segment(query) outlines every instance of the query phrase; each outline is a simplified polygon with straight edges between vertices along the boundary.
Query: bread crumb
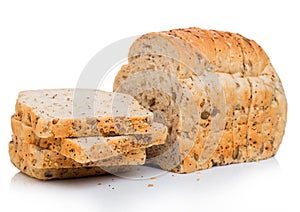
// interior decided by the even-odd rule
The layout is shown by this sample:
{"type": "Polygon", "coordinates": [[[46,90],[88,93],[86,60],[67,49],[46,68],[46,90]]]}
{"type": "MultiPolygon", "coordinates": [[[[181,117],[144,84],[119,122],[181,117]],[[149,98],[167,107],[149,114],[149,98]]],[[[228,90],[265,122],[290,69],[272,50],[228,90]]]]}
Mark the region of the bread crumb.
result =
{"type": "Polygon", "coordinates": [[[156,178],[154,177],[149,178],[152,180],[156,180],[156,178]]]}
{"type": "Polygon", "coordinates": [[[196,171],[196,174],[200,174],[202,173],[198,171],[197,173],[196,171]]]}
{"type": "Polygon", "coordinates": [[[155,185],[152,184],[148,184],[148,187],[153,187],[155,185]]]}
{"type": "Polygon", "coordinates": [[[100,181],[97,185],[101,186],[102,184],[100,181]]]}

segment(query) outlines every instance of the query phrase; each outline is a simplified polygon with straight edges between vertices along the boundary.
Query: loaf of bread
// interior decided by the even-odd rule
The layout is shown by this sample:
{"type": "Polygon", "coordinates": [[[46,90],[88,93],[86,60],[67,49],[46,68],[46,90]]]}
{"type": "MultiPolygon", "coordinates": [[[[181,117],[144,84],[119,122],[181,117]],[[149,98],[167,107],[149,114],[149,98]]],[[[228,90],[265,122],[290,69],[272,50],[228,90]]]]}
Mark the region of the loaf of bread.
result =
{"type": "Polygon", "coordinates": [[[131,95],[143,106],[153,112],[155,122],[164,123],[168,128],[169,134],[165,144],[147,148],[147,158],[150,163],[154,163],[165,169],[180,173],[185,173],[220,165],[260,160],[272,157],[276,154],[283,137],[287,116],[287,104],[283,88],[280,80],[264,50],[254,41],[235,33],[189,28],[144,34],[131,45],[128,56],[128,64],[124,65],[118,73],[114,82],[114,91],[131,95]]]}
{"type": "Polygon", "coordinates": [[[111,93],[99,90],[83,89],[54,89],[50,90],[46,90],[24,91],[19,93],[19,97],[16,104],[16,118],[31,127],[37,136],[45,138],[52,137],[71,137],[94,136],[105,136],[131,134],[141,134],[149,132],[151,126],[152,114],[139,105],[136,100],[130,96],[125,94],[111,93]]]}
{"type": "Polygon", "coordinates": [[[148,134],[136,134],[123,136],[103,137],[98,136],[96,137],[63,138],[40,138],[35,135],[32,128],[17,120],[13,116],[11,120],[12,129],[14,136],[21,138],[24,142],[35,145],[42,148],[51,150],[62,155],[72,159],[80,163],[84,163],[93,162],[110,158],[114,156],[122,155],[132,158],[136,156],[140,159],[140,155],[136,154],[127,154],[130,152],[139,150],[143,150],[147,147],[154,145],[162,144],[165,140],[167,135],[167,129],[164,125],[157,123],[153,123],[153,126],[148,134]]]}

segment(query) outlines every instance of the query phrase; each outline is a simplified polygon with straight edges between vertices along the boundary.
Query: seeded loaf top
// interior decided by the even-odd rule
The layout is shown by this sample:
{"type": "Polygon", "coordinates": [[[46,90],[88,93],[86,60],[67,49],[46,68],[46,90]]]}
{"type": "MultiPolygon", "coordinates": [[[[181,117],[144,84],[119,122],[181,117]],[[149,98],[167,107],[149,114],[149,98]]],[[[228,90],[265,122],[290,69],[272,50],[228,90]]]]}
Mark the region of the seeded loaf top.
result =
{"type": "Polygon", "coordinates": [[[36,90],[20,92],[16,104],[16,118],[19,120],[32,127],[36,135],[43,138],[50,137],[71,137],[94,136],[100,135],[105,136],[109,135],[138,134],[146,133],[150,130],[152,118],[152,113],[146,110],[132,97],[126,94],[112,93],[99,90],[83,89],[51,89],[47,90],[36,90]]]}

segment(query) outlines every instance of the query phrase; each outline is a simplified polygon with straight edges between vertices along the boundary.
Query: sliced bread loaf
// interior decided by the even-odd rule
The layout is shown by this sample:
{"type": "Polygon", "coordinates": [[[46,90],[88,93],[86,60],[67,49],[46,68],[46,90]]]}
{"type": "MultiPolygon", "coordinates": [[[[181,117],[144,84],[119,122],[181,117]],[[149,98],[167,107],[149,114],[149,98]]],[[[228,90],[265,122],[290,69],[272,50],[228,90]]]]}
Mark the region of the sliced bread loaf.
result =
{"type": "MultiPolygon", "coordinates": [[[[268,68],[271,64],[266,54],[257,43],[238,34],[218,31],[208,31],[196,28],[188,28],[147,34],[142,36],[134,42],[129,51],[128,65],[124,66],[115,78],[114,91],[125,93],[133,96],[145,107],[161,117],[165,117],[165,122],[169,129],[170,144],[173,148],[171,157],[165,157],[163,152],[163,160],[153,161],[163,168],[181,173],[194,171],[200,169],[208,168],[214,165],[223,165],[233,163],[263,159],[273,156],[277,151],[283,135],[286,122],[286,102],[284,92],[279,78],[273,68],[268,68]],[[199,104],[194,91],[198,87],[204,87],[207,94],[203,97],[203,102],[209,102],[213,110],[204,111],[199,104]],[[186,120],[189,124],[195,126],[188,131],[184,131],[183,122],[185,118],[200,113],[200,117],[186,120]],[[203,132],[199,126],[202,117],[208,121],[209,129],[203,132]],[[168,76],[160,78],[158,89],[150,88],[154,83],[155,76],[161,77],[163,72],[168,76]],[[213,114],[219,111],[219,117],[223,117],[227,124],[222,123],[221,119],[213,119],[213,114]],[[181,139],[192,132],[197,135],[197,139],[191,138],[181,139]],[[183,103],[183,98],[188,105],[197,105],[196,109],[192,110],[183,103]],[[165,86],[164,81],[175,82],[171,83],[173,90],[165,86]],[[278,126],[278,133],[271,133],[272,126],[278,126]],[[173,164],[179,162],[178,168],[171,168],[168,164],[173,164]],[[170,118],[171,111],[180,118],[174,119],[170,118]],[[176,103],[165,106],[159,102],[172,102],[176,103]],[[192,80],[196,75],[204,80],[197,81],[192,80]],[[216,80],[210,81],[208,76],[213,76],[216,80]],[[202,157],[206,159],[206,163],[203,163],[202,157]],[[190,144],[198,144],[191,148],[190,144]]],[[[146,153],[152,157],[154,153],[160,154],[158,150],[153,151],[149,148],[146,153]]],[[[199,89],[198,94],[203,95],[203,89],[199,89]]],[[[161,150],[166,153],[170,148],[161,150]]]]}

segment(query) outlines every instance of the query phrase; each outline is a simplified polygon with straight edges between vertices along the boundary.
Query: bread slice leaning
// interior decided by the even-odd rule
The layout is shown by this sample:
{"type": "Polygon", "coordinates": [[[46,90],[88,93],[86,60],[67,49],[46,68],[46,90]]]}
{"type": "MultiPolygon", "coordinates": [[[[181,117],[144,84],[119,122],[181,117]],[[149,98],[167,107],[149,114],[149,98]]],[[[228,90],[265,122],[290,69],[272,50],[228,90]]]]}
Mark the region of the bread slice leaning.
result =
{"type": "Polygon", "coordinates": [[[94,136],[120,135],[129,134],[141,134],[149,132],[152,122],[152,113],[140,106],[136,100],[130,96],[125,94],[111,93],[99,90],[83,89],[51,89],[47,90],[37,90],[20,92],[16,104],[16,118],[31,127],[37,136],[45,138],[52,137],[71,137],[94,136]]]}

